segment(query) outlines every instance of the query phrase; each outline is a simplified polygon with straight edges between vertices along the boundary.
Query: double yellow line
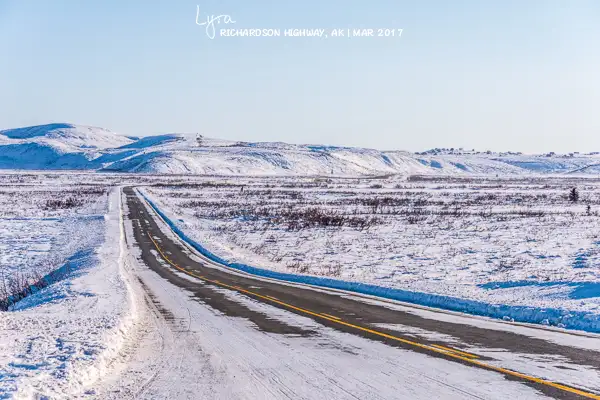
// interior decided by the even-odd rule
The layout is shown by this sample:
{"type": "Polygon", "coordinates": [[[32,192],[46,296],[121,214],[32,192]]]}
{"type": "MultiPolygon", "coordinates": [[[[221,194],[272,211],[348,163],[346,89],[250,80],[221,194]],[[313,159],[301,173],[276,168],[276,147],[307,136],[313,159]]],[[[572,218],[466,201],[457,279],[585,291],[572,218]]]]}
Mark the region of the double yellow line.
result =
{"type": "Polygon", "coordinates": [[[207,282],[271,302],[296,311],[364,332],[412,346],[440,354],[472,364],[482,368],[502,373],[511,376],[571,393],[587,398],[600,400],[600,395],[574,388],[561,384],[514,371],[499,367],[494,366],[481,361],[477,360],[478,356],[470,353],[435,344],[429,345],[413,341],[347,322],[338,317],[328,314],[318,313],[289,304],[279,300],[271,296],[267,296],[244,289],[238,286],[229,285],[216,280],[212,280],[185,269],[172,262],[164,253],[148,231],[146,233],[164,260],[178,270],[188,275],[207,282]]]}

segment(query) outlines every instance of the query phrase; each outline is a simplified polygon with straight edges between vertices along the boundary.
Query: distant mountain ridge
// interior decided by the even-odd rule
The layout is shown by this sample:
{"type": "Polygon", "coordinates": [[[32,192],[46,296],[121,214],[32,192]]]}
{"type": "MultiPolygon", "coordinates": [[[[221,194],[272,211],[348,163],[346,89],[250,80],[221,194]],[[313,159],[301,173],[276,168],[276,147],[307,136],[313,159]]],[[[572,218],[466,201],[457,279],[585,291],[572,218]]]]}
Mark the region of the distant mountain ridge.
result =
{"type": "Polygon", "coordinates": [[[264,175],[323,175],[352,176],[394,174],[446,174],[450,175],[481,174],[571,173],[594,174],[600,173],[600,157],[596,154],[581,155],[577,153],[563,156],[554,154],[538,155],[525,155],[518,153],[480,153],[458,149],[435,149],[420,153],[412,153],[404,151],[381,151],[372,149],[316,145],[297,145],[280,142],[238,142],[199,137],[198,135],[173,133],[139,138],[117,134],[106,129],[62,123],[51,124],[0,131],[0,169],[57,170],[87,170],[177,174],[264,175]]]}

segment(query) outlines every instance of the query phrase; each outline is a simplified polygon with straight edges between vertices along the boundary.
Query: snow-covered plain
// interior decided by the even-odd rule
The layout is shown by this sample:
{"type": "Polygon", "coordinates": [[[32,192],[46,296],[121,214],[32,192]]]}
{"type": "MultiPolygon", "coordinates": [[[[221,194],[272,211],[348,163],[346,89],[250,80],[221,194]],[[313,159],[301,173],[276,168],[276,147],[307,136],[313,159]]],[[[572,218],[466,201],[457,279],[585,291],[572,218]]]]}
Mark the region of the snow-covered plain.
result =
{"type": "Polygon", "coordinates": [[[56,176],[10,174],[1,176],[2,188],[0,192],[0,261],[2,294],[10,310],[0,312],[0,398],[52,399],[57,398],[71,398],[82,393],[104,373],[120,350],[135,321],[128,286],[121,259],[119,191],[105,185],[88,184],[85,180],[74,180],[72,176],[56,176]],[[6,301],[6,294],[13,296],[24,287],[10,284],[14,279],[39,286],[28,291],[28,296],[15,303],[6,301]]]}
{"type": "Polygon", "coordinates": [[[0,303],[24,288],[19,286],[34,284],[50,273],[64,266],[73,268],[91,258],[90,251],[97,244],[104,231],[104,216],[108,209],[108,187],[100,185],[71,185],[67,184],[41,186],[14,182],[25,178],[17,175],[4,175],[0,180],[3,184],[0,193],[0,303]]]}
{"type": "Polygon", "coordinates": [[[486,178],[414,178],[407,180],[392,178],[374,180],[282,178],[278,179],[232,178],[221,180],[208,179],[190,185],[149,187],[144,191],[170,218],[180,229],[218,256],[230,261],[277,271],[326,277],[495,304],[560,309],[600,315],[600,182],[594,179],[539,178],[531,177],[518,179],[486,178]],[[580,189],[580,201],[574,204],[568,200],[569,189],[576,186],[580,189]]]}
{"type": "MultiPolygon", "coordinates": [[[[0,313],[0,398],[188,398],[191,394],[208,398],[279,398],[292,390],[307,398],[345,398],[350,387],[364,398],[428,397],[432,391],[447,399],[470,393],[486,398],[511,393],[518,397],[536,397],[538,392],[489,372],[479,371],[376,344],[326,328],[318,339],[265,335],[243,320],[227,318],[188,298],[189,294],[165,282],[130,256],[136,248],[126,248],[120,231],[118,185],[138,185],[185,230],[220,256],[275,270],[332,277],[469,297],[490,295],[492,299],[517,304],[551,304],[595,312],[596,291],[576,301],[568,298],[585,282],[595,284],[596,253],[573,259],[578,268],[570,268],[569,260],[580,248],[591,249],[600,196],[594,180],[539,178],[462,180],[457,178],[367,179],[193,177],[84,173],[10,172],[0,176],[2,270],[6,271],[51,270],[70,264],[60,279],[0,313]],[[503,289],[488,289],[480,284],[524,278],[536,289],[545,280],[558,296],[523,289],[522,298],[504,299],[503,289]],[[512,269],[500,267],[501,263],[486,262],[495,246],[510,246],[516,251],[502,253],[505,257],[541,253],[561,257],[535,258],[512,269]],[[333,217],[328,226],[302,226],[301,220],[314,214],[301,213],[314,208],[324,212],[316,216],[333,217]],[[461,246],[479,250],[477,261],[464,270],[457,268],[461,246]],[[579,185],[582,204],[574,205],[563,199],[571,185],[579,185]],[[154,301],[174,314],[167,322],[150,310],[154,301]],[[82,200],[66,208],[70,196],[82,200]],[[351,219],[333,227],[342,215],[351,219]],[[452,227],[467,236],[451,236],[452,227]],[[131,269],[146,285],[143,290],[131,269]],[[493,233],[491,238],[482,233],[483,227],[493,233]],[[374,207],[373,197],[385,202],[374,207]],[[586,213],[587,203],[592,205],[591,216],[586,213]],[[427,257],[412,257],[420,250],[427,257]],[[455,211],[457,201],[464,215],[455,211]],[[426,237],[431,246],[421,247],[426,237]],[[229,340],[221,340],[226,330],[229,340]]],[[[236,301],[293,325],[316,329],[314,322],[229,293],[236,301]]],[[[587,369],[574,374],[556,369],[541,375],[586,388],[587,369]]],[[[529,358],[491,354],[502,366],[521,370],[529,358]]]]}

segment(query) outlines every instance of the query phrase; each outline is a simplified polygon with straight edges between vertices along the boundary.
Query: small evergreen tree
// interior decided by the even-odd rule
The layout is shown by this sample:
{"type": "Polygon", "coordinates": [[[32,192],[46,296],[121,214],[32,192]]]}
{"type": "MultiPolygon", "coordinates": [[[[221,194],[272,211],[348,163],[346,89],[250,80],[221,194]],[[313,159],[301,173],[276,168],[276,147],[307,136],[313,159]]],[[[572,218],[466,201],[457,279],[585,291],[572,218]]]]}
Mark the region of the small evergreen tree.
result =
{"type": "Polygon", "coordinates": [[[576,187],[572,188],[569,194],[569,200],[572,202],[578,202],[579,200],[579,192],[576,187]]]}

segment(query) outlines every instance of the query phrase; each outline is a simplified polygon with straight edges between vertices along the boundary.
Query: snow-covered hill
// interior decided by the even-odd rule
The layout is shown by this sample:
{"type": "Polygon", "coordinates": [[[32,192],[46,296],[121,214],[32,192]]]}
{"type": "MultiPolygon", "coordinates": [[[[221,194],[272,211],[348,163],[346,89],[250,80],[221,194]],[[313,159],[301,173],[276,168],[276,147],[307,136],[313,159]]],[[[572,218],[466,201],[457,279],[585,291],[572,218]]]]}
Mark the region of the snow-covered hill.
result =
{"type": "Polygon", "coordinates": [[[118,134],[102,128],[83,126],[78,126],[70,124],[59,123],[14,129],[0,131],[0,135],[8,139],[12,139],[16,142],[23,143],[23,142],[32,143],[56,145],[60,147],[64,146],[73,148],[88,149],[105,149],[123,146],[135,141],[131,138],[118,134]]]}
{"type": "Polygon", "coordinates": [[[59,123],[0,131],[0,168],[7,169],[92,169],[96,168],[94,160],[102,155],[108,149],[123,146],[131,143],[135,140],[101,128],[59,123]]]}
{"type": "Polygon", "coordinates": [[[0,169],[80,169],[150,173],[182,174],[279,175],[331,175],[344,176],[398,174],[446,174],[451,175],[480,174],[566,173],[597,174],[600,170],[600,157],[595,154],[586,155],[572,154],[563,156],[554,154],[538,155],[524,155],[517,153],[477,153],[473,151],[446,151],[438,149],[421,153],[413,153],[401,151],[382,151],[370,149],[314,145],[297,145],[278,142],[269,143],[236,142],[200,137],[194,134],[168,134],[138,138],[116,134],[105,129],[67,124],[45,125],[0,131],[0,169]]]}

